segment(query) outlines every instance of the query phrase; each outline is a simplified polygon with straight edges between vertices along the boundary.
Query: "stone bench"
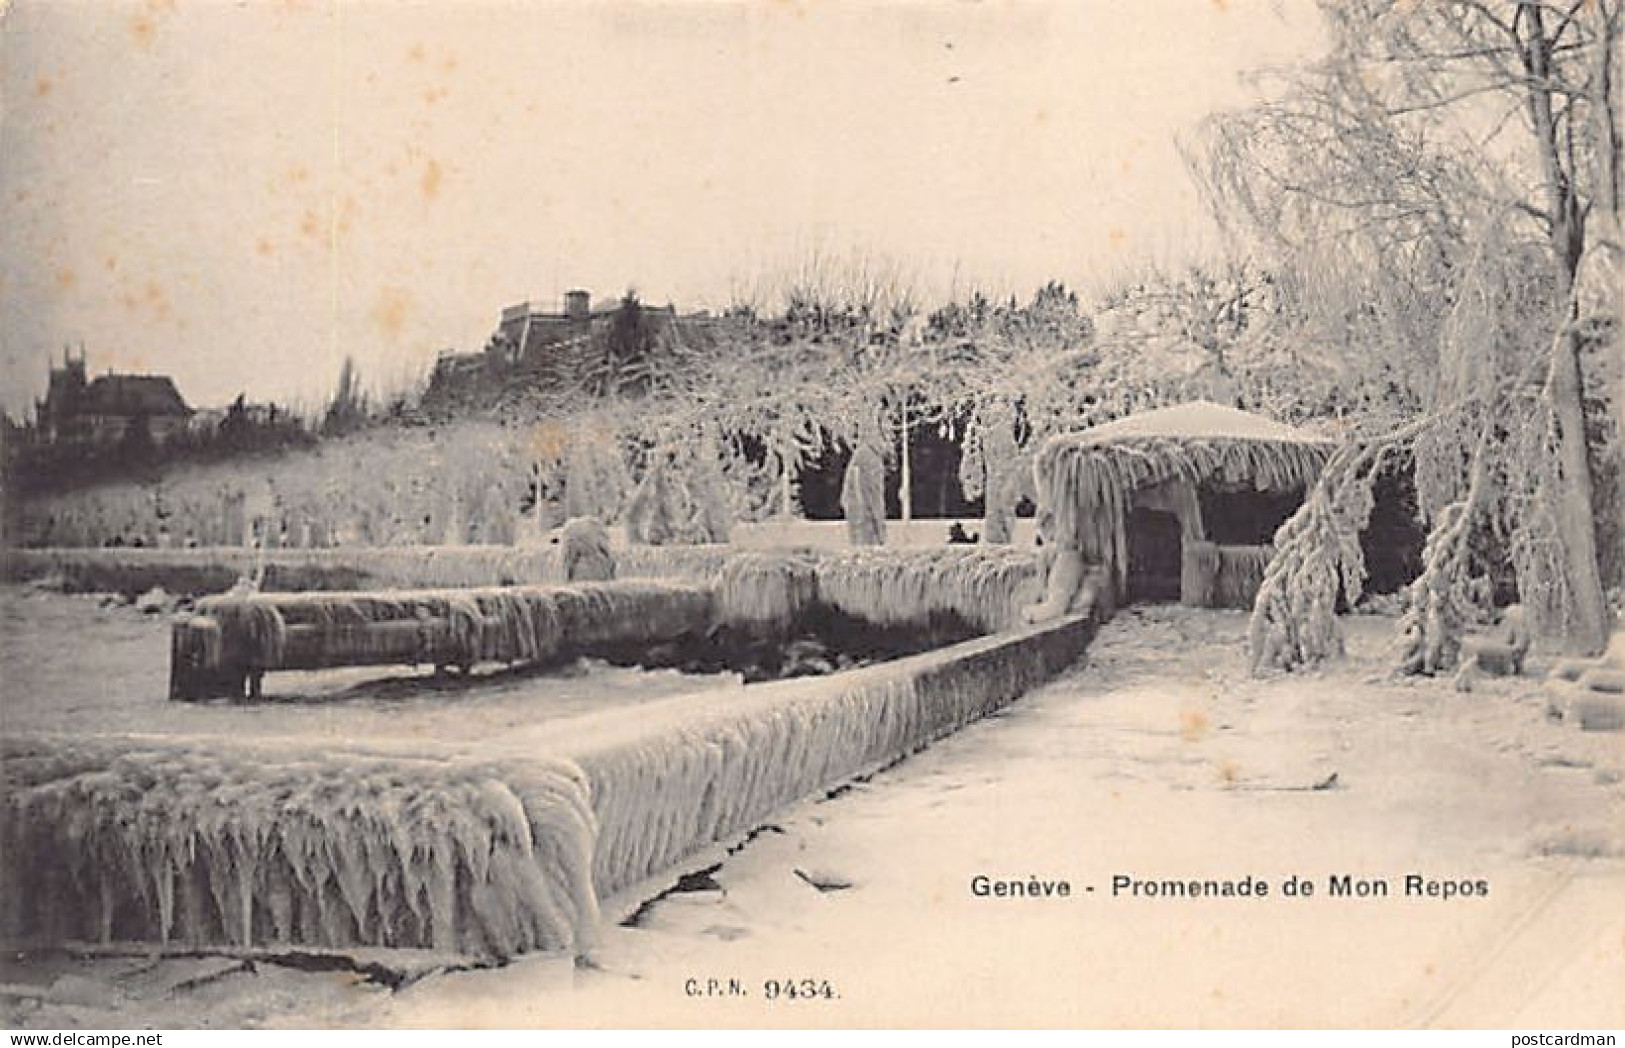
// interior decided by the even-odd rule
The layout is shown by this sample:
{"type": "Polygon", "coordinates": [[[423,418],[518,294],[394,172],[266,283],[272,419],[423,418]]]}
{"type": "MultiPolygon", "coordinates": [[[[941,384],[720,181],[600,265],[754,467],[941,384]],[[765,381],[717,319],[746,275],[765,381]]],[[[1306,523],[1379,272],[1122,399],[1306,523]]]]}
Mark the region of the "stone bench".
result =
{"type": "Polygon", "coordinates": [[[265,594],[236,593],[200,600],[196,613],[173,624],[169,699],[190,701],[221,697],[258,697],[265,672],[390,665],[469,669],[481,663],[530,664],[601,653],[631,645],[664,643],[707,632],[713,624],[714,597],[711,586],[671,581],[630,580],[557,586],[504,587],[452,590],[265,594]]]}
{"type": "Polygon", "coordinates": [[[1616,629],[1604,654],[1595,659],[1564,659],[1554,665],[1548,676],[1548,683],[1554,692],[1554,705],[1564,717],[1578,724],[1583,730],[1625,730],[1625,629],[1616,629]]]}

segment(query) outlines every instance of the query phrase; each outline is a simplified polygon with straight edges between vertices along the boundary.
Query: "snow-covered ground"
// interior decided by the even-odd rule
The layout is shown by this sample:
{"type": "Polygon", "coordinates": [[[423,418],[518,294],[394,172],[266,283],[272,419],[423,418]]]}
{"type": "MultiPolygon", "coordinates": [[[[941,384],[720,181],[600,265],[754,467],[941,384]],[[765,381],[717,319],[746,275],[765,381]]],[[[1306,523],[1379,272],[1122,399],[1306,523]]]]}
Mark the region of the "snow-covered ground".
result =
{"type": "MultiPolygon", "coordinates": [[[[1241,614],[1160,608],[1125,611],[1101,631],[1087,663],[995,716],[850,789],[788,809],[731,851],[700,858],[681,888],[643,907],[632,924],[609,926],[586,962],[534,957],[496,970],[436,973],[393,993],[354,975],[218,960],[56,959],[0,969],[0,1023],[33,1027],[167,1025],[242,1026],[1219,1025],[1587,1027],[1625,1025],[1625,735],[1584,732],[1550,717],[1538,683],[1491,681],[1464,695],[1444,681],[1386,682],[1379,671],[1389,620],[1352,619],[1349,659],[1322,672],[1254,681],[1244,670],[1241,614]],[[1113,894],[1117,878],[1267,882],[1267,897],[1189,898],[1113,894]],[[976,896],[977,877],[1069,884],[1068,897],[976,896]],[[1330,897],[1332,877],[1388,882],[1387,897],[1330,897]],[[1426,888],[1465,881],[1475,895],[1445,899],[1426,888]],[[1282,894],[1294,876],[1315,884],[1312,898],[1282,894]],[[1420,876],[1424,894],[1406,895],[1408,876],[1420,876]]],[[[6,648],[6,711],[13,706],[15,649],[6,648]]]]}

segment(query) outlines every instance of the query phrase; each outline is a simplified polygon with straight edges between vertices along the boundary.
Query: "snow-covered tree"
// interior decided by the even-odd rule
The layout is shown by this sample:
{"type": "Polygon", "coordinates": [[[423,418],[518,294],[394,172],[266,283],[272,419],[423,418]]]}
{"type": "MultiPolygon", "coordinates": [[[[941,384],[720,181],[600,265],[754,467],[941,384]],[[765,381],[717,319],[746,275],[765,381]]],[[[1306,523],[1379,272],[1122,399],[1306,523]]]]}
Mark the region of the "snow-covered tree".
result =
{"type": "MultiPolygon", "coordinates": [[[[1348,485],[1371,483],[1373,457],[1408,456],[1431,528],[1423,576],[1412,586],[1399,664],[1406,669],[1445,668],[1459,632],[1482,614],[1493,550],[1504,550],[1539,633],[1578,651],[1597,651],[1609,630],[1597,533],[1618,536],[1618,499],[1596,497],[1599,482],[1617,484],[1619,432],[1605,405],[1618,391],[1619,123],[1617,68],[1621,16],[1619,0],[1440,0],[1358,0],[1321,4],[1331,41],[1323,59],[1272,82],[1267,102],[1213,119],[1194,158],[1220,214],[1270,254],[1290,332],[1348,362],[1348,369],[1419,400],[1414,421],[1355,434],[1356,448],[1333,462],[1299,514],[1282,530],[1282,549],[1255,610],[1255,638],[1279,634],[1295,607],[1329,618],[1341,573],[1319,569],[1364,521],[1348,485]],[[1613,267],[1614,281],[1585,278],[1613,267]]],[[[1287,666],[1327,655],[1332,645],[1311,643],[1277,660],[1287,666]]],[[[1299,622],[1304,636],[1331,637],[1321,625],[1299,622]]]]}

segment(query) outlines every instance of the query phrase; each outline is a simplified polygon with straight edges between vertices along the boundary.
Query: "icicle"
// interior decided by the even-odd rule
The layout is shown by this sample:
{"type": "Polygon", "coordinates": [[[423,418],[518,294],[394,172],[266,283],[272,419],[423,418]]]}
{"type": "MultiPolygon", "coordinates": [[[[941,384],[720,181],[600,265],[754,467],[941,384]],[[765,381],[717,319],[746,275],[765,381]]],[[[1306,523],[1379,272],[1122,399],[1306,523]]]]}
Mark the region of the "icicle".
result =
{"type": "MultiPolygon", "coordinates": [[[[330,947],[356,942],[510,954],[535,947],[578,948],[592,938],[599,899],[760,818],[777,806],[910,751],[1008,701],[1049,673],[1082,646],[1067,628],[986,640],[971,654],[936,653],[810,684],[773,685],[691,720],[628,720],[637,729],[618,742],[587,745],[562,757],[483,764],[381,757],[344,751],[308,753],[229,740],[144,739],[0,740],[0,768],[8,787],[0,841],[29,840],[30,847],[0,854],[9,884],[16,854],[62,854],[85,869],[142,871],[135,883],[69,877],[53,887],[52,905],[67,913],[130,913],[129,927],[167,943],[173,935],[243,945],[259,938],[330,947]],[[110,905],[94,896],[111,885],[110,905]]],[[[879,551],[811,557],[811,575],[793,583],[881,622],[953,612],[994,621],[1019,604],[1037,574],[1033,556],[1017,551],[879,551]]],[[[479,653],[538,650],[561,634],[586,643],[614,643],[712,621],[712,595],[705,585],[644,582],[460,593],[482,620],[479,653]]],[[[448,594],[314,595],[277,604],[287,627],[378,620],[452,606],[448,594]]],[[[722,564],[715,552],[699,551],[680,563],[696,573],[722,564]]]]}

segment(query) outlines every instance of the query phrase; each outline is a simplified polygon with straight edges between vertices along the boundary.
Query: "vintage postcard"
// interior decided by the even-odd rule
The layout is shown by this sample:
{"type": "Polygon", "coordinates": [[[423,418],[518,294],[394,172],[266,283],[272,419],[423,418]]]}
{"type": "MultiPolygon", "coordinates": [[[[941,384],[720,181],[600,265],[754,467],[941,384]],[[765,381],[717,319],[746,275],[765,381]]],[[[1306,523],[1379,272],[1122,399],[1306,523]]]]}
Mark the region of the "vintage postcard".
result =
{"type": "Polygon", "coordinates": [[[0,1025],[19,1031],[482,1028],[1487,1028],[1577,1045],[1625,1023],[1625,356],[1620,343],[1624,4],[1617,0],[433,0],[0,0],[0,391],[4,397],[0,627],[0,1025]]]}

